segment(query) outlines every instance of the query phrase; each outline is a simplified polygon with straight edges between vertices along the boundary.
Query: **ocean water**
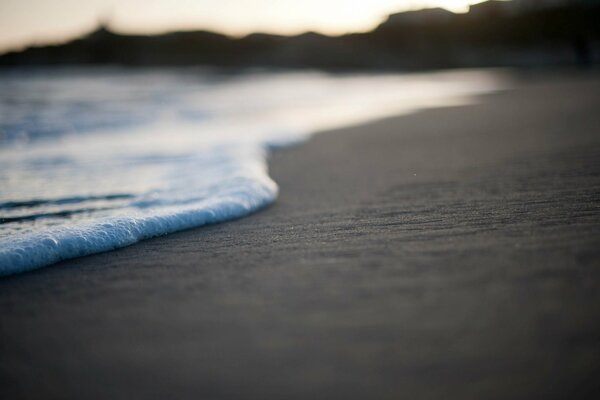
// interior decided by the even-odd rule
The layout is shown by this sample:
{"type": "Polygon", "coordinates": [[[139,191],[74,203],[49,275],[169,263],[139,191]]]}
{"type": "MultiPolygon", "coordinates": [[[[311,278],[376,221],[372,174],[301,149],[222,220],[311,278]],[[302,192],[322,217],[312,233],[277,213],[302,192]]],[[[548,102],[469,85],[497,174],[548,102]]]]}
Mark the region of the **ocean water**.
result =
{"type": "Polygon", "coordinates": [[[268,175],[267,160],[272,149],[301,142],[315,132],[426,108],[470,103],[478,95],[503,88],[503,80],[497,71],[461,71],[418,74],[329,74],[321,72],[279,72],[257,71],[229,74],[203,69],[130,69],[108,68],[66,69],[0,70],[0,277],[50,265],[62,260],[115,249],[149,238],[181,230],[238,218],[263,208],[277,199],[278,186],[268,175]]]}

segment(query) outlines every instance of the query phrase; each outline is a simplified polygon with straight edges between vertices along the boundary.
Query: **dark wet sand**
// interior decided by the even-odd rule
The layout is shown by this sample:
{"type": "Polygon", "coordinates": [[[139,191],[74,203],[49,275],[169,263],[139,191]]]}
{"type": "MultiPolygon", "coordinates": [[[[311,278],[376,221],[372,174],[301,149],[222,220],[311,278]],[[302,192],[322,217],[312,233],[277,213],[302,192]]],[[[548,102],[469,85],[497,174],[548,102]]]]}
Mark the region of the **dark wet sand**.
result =
{"type": "Polygon", "coordinates": [[[119,251],[66,262],[54,267],[0,281],[0,385],[3,398],[302,399],[560,399],[594,398],[600,386],[600,75],[575,73],[523,79],[514,90],[482,97],[479,105],[431,110],[316,136],[307,144],[275,153],[271,163],[272,175],[281,187],[281,197],[273,207],[245,219],[150,240],[119,251]]]}

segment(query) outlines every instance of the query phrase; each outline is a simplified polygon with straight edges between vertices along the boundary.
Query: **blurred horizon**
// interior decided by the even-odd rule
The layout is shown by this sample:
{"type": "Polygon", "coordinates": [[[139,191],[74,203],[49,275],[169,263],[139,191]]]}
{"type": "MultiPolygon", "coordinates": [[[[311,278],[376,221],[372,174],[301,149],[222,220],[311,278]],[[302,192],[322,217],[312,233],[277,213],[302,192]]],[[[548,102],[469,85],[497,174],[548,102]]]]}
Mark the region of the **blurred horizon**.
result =
{"type": "Polygon", "coordinates": [[[329,35],[338,35],[354,32],[365,32],[373,29],[391,13],[440,7],[456,13],[468,12],[469,6],[485,0],[309,0],[302,1],[288,0],[223,0],[216,4],[207,0],[90,0],[83,2],[72,0],[5,0],[0,3],[0,54],[36,45],[60,44],[86,34],[103,25],[109,26],[111,30],[123,34],[158,34],[175,31],[206,30],[239,37],[256,32],[285,35],[292,35],[313,31],[329,35]]]}

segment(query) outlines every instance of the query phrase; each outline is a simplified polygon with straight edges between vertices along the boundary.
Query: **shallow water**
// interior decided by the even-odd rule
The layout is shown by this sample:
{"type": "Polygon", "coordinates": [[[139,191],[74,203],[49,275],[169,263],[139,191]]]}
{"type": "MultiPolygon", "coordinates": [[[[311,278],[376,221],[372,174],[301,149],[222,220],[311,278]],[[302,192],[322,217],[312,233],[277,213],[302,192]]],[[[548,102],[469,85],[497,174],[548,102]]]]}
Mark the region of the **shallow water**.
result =
{"type": "Polygon", "coordinates": [[[500,89],[504,83],[497,71],[461,71],[420,74],[351,74],[335,75],[318,72],[272,72],[258,71],[228,75],[200,69],[89,69],[43,69],[0,72],[0,275],[7,275],[46,266],[61,260],[119,248],[144,239],[180,230],[242,217],[273,202],[277,195],[277,186],[268,175],[266,159],[271,149],[300,142],[315,132],[425,108],[470,103],[476,95],[500,89]]]}

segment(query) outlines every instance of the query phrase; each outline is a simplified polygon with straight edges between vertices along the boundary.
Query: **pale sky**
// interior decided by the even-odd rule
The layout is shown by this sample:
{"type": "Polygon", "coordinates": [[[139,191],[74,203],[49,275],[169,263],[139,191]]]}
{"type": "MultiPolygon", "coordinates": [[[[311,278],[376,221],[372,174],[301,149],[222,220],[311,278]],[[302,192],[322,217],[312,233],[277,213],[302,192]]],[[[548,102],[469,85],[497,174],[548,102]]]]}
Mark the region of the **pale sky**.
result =
{"type": "Polygon", "coordinates": [[[43,44],[63,41],[93,29],[100,19],[106,19],[114,30],[125,33],[156,33],[175,30],[207,29],[238,36],[253,32],[262,32],[286,34],[300,33],[310,30],[333,34],[369,30],[381,22],[387,14],[404,10],[440,6],[456,12],[466,12],[470,3],[476,3],[483,0],[0,0],[0,52],[36,43],[43,44]]]}

